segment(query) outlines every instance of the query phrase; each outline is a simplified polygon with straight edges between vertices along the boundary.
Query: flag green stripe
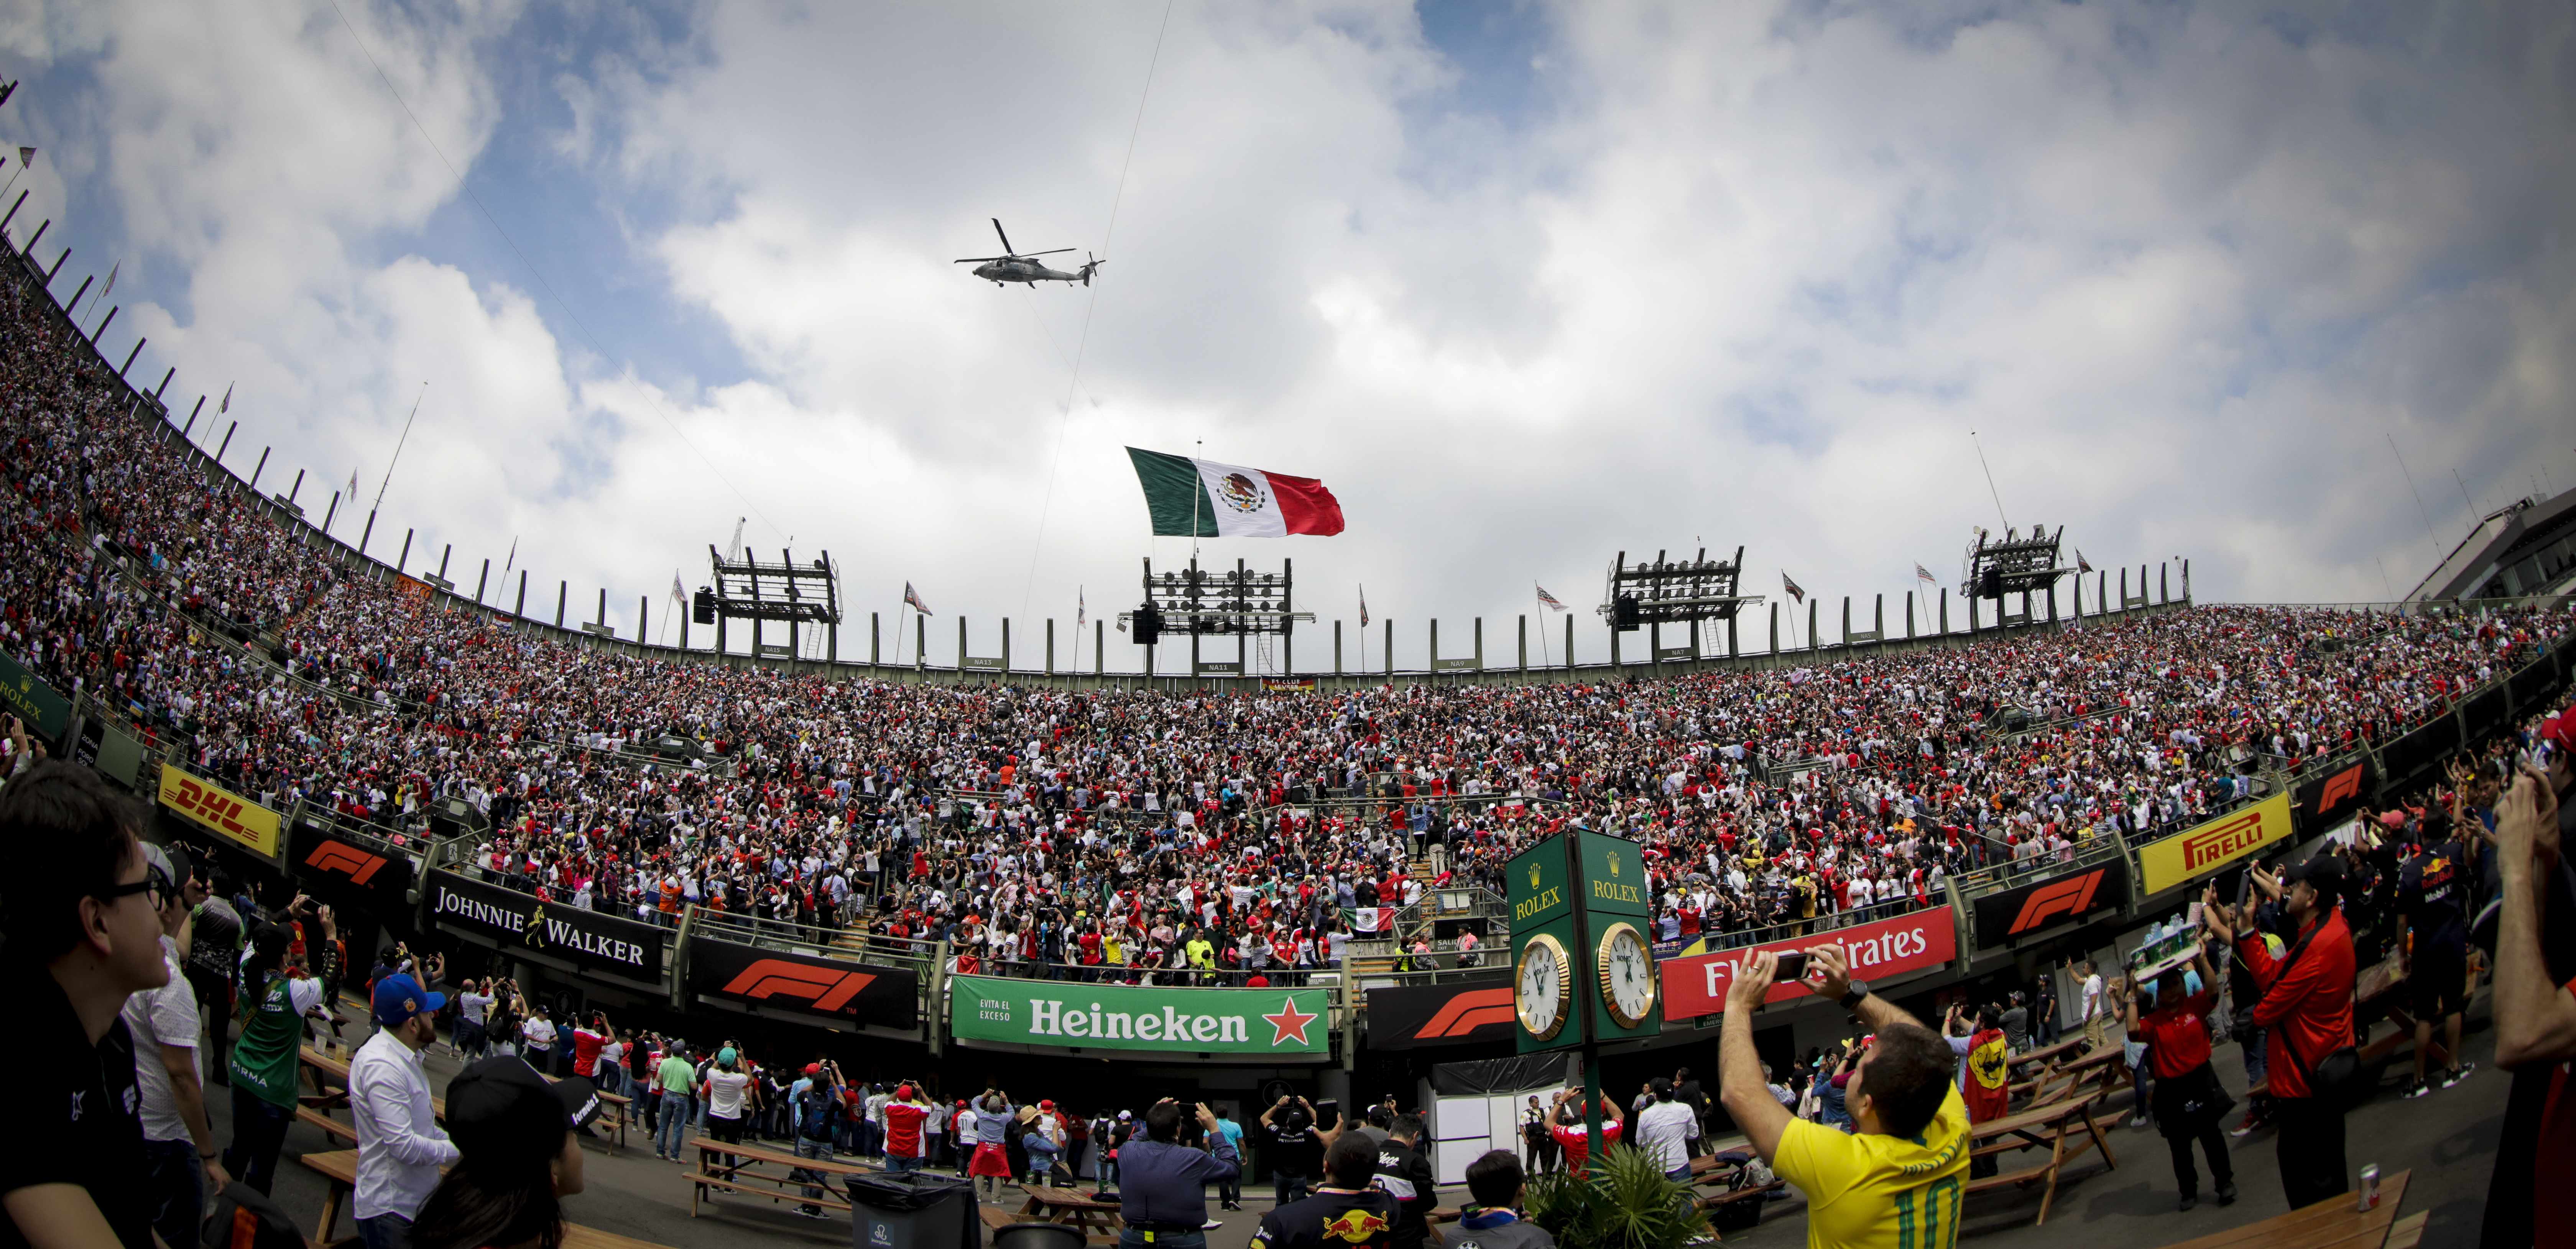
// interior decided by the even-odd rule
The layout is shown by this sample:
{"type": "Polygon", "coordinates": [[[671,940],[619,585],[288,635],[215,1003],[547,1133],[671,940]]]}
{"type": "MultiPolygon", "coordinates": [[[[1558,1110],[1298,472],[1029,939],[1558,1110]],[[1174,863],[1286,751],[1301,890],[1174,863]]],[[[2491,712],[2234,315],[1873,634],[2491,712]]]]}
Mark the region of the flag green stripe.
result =
{"type": "Polygon", "coordinates": [[[1152,452],[1129,447],[1128,451],[1146,498],[1154,536],[1192,536],[1194,519],[1196,536],[1209,537],[1219,536],[1215,515],[1194,462],[1186,457],[1152,452]]]}

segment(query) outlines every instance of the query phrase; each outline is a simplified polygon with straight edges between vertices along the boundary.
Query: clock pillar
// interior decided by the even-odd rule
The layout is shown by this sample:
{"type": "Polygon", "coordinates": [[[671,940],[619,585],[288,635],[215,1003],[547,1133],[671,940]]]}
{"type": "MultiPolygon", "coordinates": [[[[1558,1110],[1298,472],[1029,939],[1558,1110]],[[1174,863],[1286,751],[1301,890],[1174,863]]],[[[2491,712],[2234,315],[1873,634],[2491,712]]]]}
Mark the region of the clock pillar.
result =
{"type": "Polygon", "coordinates": [[[1580,1047],[1585,1073],[1585,1112],[1594,1158],[1601,1156],[1598,1048],[1604,1044],[1656,1035],[1661,1029],[1661,986],[1647,930],[1650,892],[1638,843],[1598,833],[1574,831],[1547,838],[1515,857],[1506,868],[1512,916],[1517,1051],[1523,1053],[1580,1047]],[[1547,980],[1531,973],[1533,959],[1561,964],[1558,995],[1553,1003],[1528,1000],[1547,980]]]}

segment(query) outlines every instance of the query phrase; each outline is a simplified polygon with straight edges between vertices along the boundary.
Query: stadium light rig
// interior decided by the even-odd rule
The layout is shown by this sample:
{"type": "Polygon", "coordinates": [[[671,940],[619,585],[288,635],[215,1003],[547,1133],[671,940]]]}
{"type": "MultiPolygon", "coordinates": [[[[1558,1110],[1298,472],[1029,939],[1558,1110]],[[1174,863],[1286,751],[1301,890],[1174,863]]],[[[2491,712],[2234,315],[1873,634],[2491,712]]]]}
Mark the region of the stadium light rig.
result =
{"type": "Polygon", "coordinates": [[[1744,547],[1740,545],[1733,559],[1710,560],[1704,547],[1690,560],[1673,561],[1660,549],[1655,560],[1628,566],[1624,551],[1618,552],[1608,572],[1603,603],[1595,612],[1610,619],[1618,631],[1633,631],[1642,626],[1733,619],[1743,606],[1763,603],[1764,596],[1736,594],[1744,547]]]}
{"type": "Polygon", "coordinates": [[[713,584],[700,587],[694,596],[692,620],[700,624],[715,624],[718,620],[779,621],[836,626],[842,622],[837,569],[825,551],[821,558],[800,565],[787,550],[778,562],[762,562],[746,547],[739,559],[730,559],[709,544],[713,584]]]}
{"type": "MultiPolygon", "coordinates": [[[[1148,558],[1143,561],[1143,600],[1138,610],[1119,613],[1122,628],[1131,623],[1146,606],[1154,610],[1153,633],[1208,636],[1290,635],[1296,621],[1314,622],[1314,613],[1293,611],[1293,560],[1283,560],[1281,572],[1274,574],[1250,570],[1241,559],[1234,570],[1204,570],[1193,559],[1185,571],[1166,571],[1157,576],[1148,558]]],[[[1152,640],[1139,636],[1139,644],[1152,644],[1152,640]]]]}
{"type": "Polygon", "coordinates": [[[2044,593],[2075,569],[2058,565],[2063,525],[2053,532],[2036,525],[2026,537],[2010,527],[2003,540],[1994,540],[1988,531],[1979,526],[1975,541],[1964,551],[1961,593],[1967,597],[1999,600],[2010,594],[2044,593]]]}

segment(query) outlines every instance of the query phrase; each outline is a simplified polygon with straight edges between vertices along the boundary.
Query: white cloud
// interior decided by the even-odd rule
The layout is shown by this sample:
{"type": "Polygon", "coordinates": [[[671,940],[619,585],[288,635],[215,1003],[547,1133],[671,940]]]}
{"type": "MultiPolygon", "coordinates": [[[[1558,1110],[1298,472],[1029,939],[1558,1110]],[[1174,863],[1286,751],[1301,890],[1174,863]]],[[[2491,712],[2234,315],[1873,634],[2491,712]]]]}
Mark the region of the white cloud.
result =
{"type": "Polygon", "coordinates": [[[135,325],[200,390],[243,378],[250,432],[336,483],[353,460],[379,467],[422,376],[432,395],[382,520],[496,560],[513,535],[547,577],[607,586],[614,620],[749,513],[755,548],[833,549],[862,620],[913,579],[945,611],[1067,615],[1077,583],[1098,612],[1125,604],[1140,555],[1186,559],[1184,543],[1150,540],[1121,445],[1136,443],[1325,477],[1353,528],[1333,541],[1210,545],[1215,559],[1295,557],[1316,611],[1348,617],[1359,581],[1418,662],[1423,618],[1486,615],[1491,658],[1536,578],[1581,605],[1612,550],[1745,543],[1758,593],[1786,566],[1814,593],[1902,595],[1918,559],[1947,576],[1970,525],[1994,522],[1966,431],[1979,430],[2015,523],[2059,522],[2098,564],[2190,554],[2205,597],[2347,599],[2382,595],[2382,561],[2403,588],[2430,558],[2385,439],[2405,445],[2447,542],[2465,518],[2449,469],[2500,502],[2536,455],[2569,477],[2571,269],[2554,223],[2570,192],[2566,14],[2535,7],[2392,17],[2380,26],[2165,6],[1564,8],[1547,15],[1536,106],[1516,128],[1446,112],[1463,74],[1397,4],[1176,8],[1129,166],[1124,162],[1161,6],[867,8],[742,2],[636,15],[470,6],[443,17],[349,7],[408,101],[455,160],[492,162],[495,134],[546,129],[547,175],[588,191],[531,208],[616,234],[673,324],[712,324],[751,375],[671,379],[667,343],[610,341],[603,360],[526,275],[457,251],[457,192],[325,6],[180,14],[140,5],[0,16],[0,47],[48,69],[32,109],[99,155],[63,173],[71,199],[120,221],[100,245],[148,258],[135,325]],[[1020,246],[1107,249],[1100,287],[995,291],[949,260],[990,253],[993,215],[1020,246]],[[500,84],[536,81],[552,112],[500,84]]]}

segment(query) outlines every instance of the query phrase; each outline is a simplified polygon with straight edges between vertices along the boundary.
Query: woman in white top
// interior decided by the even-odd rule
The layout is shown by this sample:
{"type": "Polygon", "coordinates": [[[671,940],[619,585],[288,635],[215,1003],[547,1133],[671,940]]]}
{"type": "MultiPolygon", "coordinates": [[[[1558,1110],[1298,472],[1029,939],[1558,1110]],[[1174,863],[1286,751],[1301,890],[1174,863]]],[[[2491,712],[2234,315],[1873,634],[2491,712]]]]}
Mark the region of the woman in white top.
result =
{"type": "MultiPolygon", "coordinates": [[[[753,1078],[740,1068],[738,1051],[729,1047],[720,1050],[700,1089],[700,1098],[706,1102],[705,1120],[708,1134],[725,1143],[741,1143],[746,1116],[758,1108],[758,1092],[753,1078]]],[[[734,1156],[727,1154],[709,1160],[710,1167],[721,1165],[725,1176],[731,1177],[735,1163],[734,1156]]]]}

